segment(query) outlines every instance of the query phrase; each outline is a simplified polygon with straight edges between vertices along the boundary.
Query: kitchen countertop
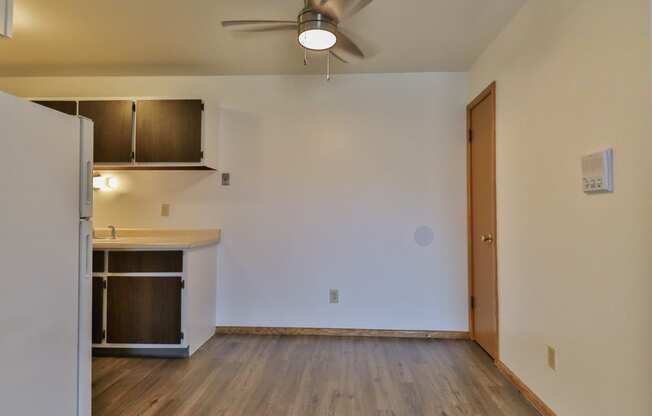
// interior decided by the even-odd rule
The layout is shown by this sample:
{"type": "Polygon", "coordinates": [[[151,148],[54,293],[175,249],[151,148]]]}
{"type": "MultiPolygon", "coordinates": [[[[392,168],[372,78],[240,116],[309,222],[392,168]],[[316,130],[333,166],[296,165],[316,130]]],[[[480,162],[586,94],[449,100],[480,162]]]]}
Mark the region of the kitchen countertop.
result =
{"type": "Polygon", "coordinates": [[[197,229],[193,230],[183,229],[151,229],[117,228],[117,239],[111,239],[111,230],[108,228],[98,228],[94,230],[93,248],[97,250],[126,249],[176,249],[183,250],[212,245],[219,243],[221,236],[221,229],[197,229]]]}

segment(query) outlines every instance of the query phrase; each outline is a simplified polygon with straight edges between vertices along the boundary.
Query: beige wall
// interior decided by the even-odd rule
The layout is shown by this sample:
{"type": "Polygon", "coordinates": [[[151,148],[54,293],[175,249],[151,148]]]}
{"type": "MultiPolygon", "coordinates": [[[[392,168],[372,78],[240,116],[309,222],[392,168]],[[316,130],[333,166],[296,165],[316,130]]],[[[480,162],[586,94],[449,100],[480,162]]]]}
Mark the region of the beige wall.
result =
{"type": "Polygon", "coordinates": [[[648,416],[652,414],[650,372],[650,311],[652,186],[652,138],[650,126],[650,69],[649,0],[530,0],[496,41],[488,49],[472,68],[469,100],[495,79],[497,83],[497,156],[500,305],[502,360],[561,416],[648,416]],[[580,189],[580,156],[612,146],[615,151],[615,194],[587,196],[580,189]],[[546,345],[556,346],[559,355],[558,372],[546,368],[546,345]]]}
{"type": "Polygon", "coordinates": [[[466,202],[465,181],[465,109],[468,81],[465,73],[441,73],[437,74],[337,75],[330,84],[319,76],[69,78],[40,78],[0,79],[0,88],[24,96],[131,96],[198,97],[206,101],[207,139],[218,146],[219,168],[232,174],[230,187],[221,187],[218,173],[194,172],[139,172],[118,174],[124,185],[122,193],[97,195],[96,225],[160,227],[223,227],[223,240],[220,246],[217,323],[232,325],[345,327],[349,328],[467,330],[466,202]],[[433,244],[423,248],[415,242],[414,232],[420,225],[433,229],[433,244]],[[330,288],[340,289],[340,305],[328,304],[330,288]],[[162,202],[171,203],[171,217],[159,216],[162,202]]]}

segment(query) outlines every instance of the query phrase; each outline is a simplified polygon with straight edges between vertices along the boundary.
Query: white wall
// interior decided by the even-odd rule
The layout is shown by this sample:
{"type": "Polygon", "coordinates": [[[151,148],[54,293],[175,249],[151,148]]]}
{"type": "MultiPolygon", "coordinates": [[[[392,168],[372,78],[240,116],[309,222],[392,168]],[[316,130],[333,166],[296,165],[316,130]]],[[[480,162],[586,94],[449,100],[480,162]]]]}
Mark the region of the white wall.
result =
{"type": "Polygon", "coordinates": [[[650,356],[650,284],[652,268],[650,257],[652,198],[651,188],[650,69],[649,0],[530,0],[496,41],[488,49],[472,68],[470,100],[492,81],[497,80],[497,158],[499,275],[500,285],[501,359],[561,416],[600,415],[650,416],[652,391],[650,356]],[[615,194],[587,196],[580,189],[580,156],[611,146],[615,147],[615,194]],[[556,374],[546,368],[546,344],[558,347],[559,367],[556,374]]]}
{"type": "Polygon", "coordinates": [[[145,96],[202,97],[209,117],[221,112],[221,129],[214,139],[219,141],[219,167],[232,175],[230,188],[220,187],[218,174],[185,172],[159,173],[143,172],[118,174],[128,191],[118,195],[100,195],[97,204],[95,225],[162,227],[222,227],[224,240],[220,246],[217,323],[223,325],[299,326],[404,329],[467,330],[466,206],[465,169],[465,105],[468,94],[466,74],[359,75],[336,76],[329,85],[320,77],[307,76],[144,78],[0,78],[0,89],[24,96],[145,96]],[[434,243],[428,247],[419,247],[414,240],[415,228],[425,225],[434,229],[434,243]],[[328,305],[328,289],[340,289],[341,304],[328,305]],[[160,203],[171,202],[172,217],[160,218],[160,203]]]}

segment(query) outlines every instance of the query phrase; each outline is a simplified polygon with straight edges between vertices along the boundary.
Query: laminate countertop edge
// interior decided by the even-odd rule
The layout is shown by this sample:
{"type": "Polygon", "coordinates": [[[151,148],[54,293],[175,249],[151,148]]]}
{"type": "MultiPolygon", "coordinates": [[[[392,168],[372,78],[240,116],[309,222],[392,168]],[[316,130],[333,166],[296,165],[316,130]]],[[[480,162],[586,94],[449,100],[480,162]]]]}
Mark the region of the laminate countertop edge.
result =
{"type": "Polygon", "coordinates": [[[190,250],[218,244],[221,238],[221,230],[217,229],[211,230],[153,230],[148,234],[149,230],[139,229],[128,229],[122,230],[118,229],[118,236],[115,240],[105,237],[106,231],[103,229],[97,232],[103,238],[95,238],[93,241],[93,250],[117,250],[121,249],[144,250],[161,249],[170,250],[174,249],[181,250],[190,250]]]}

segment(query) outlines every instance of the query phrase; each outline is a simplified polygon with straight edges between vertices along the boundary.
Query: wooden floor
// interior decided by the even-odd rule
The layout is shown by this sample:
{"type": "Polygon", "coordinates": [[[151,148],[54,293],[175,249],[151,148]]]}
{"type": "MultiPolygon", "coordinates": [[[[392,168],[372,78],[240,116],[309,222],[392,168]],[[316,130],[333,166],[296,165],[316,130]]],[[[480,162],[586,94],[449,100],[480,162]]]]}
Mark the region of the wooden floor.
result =
{"type": "Polygon", "coordinates": [[[472,342],[401,339],[261,336],[230,335],[214,337],[191,359],[164,360],[160,359],[98,358],[93,361],[93,415],[134,415],[307,416],[320,415],[343,416],[404,416],[429,415],[444,416],[467,415],[507,416],[538,415],[500,374],[487,355],[472,342]]]}

